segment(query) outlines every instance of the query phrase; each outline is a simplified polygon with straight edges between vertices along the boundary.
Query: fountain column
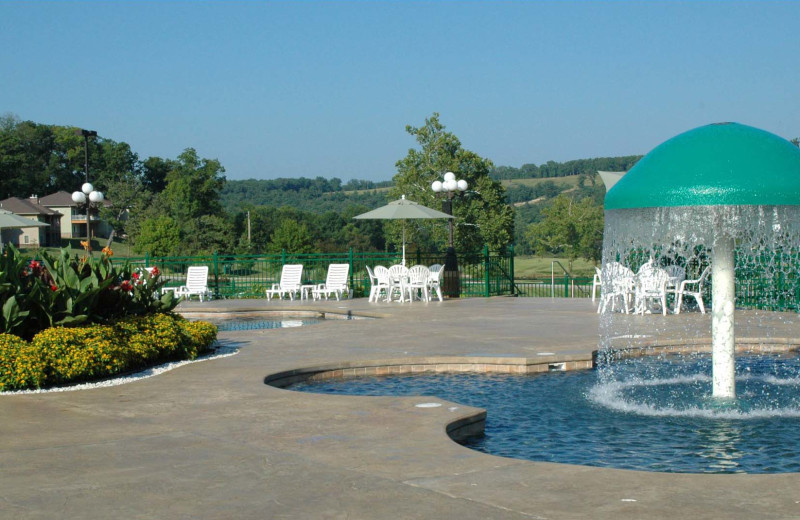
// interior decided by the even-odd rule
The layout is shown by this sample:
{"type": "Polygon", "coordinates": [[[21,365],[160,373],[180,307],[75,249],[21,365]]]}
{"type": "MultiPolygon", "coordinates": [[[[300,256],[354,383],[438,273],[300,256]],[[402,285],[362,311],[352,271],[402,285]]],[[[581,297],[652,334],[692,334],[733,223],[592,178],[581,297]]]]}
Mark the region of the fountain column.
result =
{"type": "Polygon", "coordinates": [[[712,370],[713,385],[712,396],[719,398],[735,398],[735,344],[734,321],[735,299],[734,240],[728,236],[721,236],[716,238],[713,248],[712,271],[712,370]]]}

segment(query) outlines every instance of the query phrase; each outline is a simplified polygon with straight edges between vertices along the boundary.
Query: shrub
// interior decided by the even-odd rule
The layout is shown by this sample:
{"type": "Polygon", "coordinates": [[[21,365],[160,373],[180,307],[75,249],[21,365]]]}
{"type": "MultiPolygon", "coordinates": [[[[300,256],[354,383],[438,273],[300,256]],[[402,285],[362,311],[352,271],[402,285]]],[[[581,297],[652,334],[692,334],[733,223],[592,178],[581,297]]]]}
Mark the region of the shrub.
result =
{"type": "Polygon", "coordinates": [[[172,360],[191,359],[208,350],[216,338],[217,328],[208,322],[189,322],[179,316],[170,314],[157,315],[128,317],[107,325],[88,325],[72,327],[51,327],[37,334],[30,343],[14,335],[0,333],[0,391],[44,387],[95,380],[172,360]]]}
{"type": "Polygon", "coordinates": [[[25,388],[37,388],[41,386],[44,380],[44,365],[36,349],[26,341],[14,335],[1,333],[0,338],[0,391],[4,391],[25,388]]]}
{"type": "Polygon", "coordinates": [[[104,325],[94,325],[83,327],[55,327],[44,330],[33,338],[32,344],[43,361],[46,386],[56,385],[71,382],[77,382],[106,377],[117,374],[126,368],[124,338],[116,334],[113,327],[104,325]]]}
{"type": "Polygon", "coordinates": [[[187,348],[187,355],[196,356],[208,350],[211,344],[216,340],[217,334],[217,327],[209,322],[199,321],[192,322],[184,320],[179,322],[185,335],[187,348]]]}

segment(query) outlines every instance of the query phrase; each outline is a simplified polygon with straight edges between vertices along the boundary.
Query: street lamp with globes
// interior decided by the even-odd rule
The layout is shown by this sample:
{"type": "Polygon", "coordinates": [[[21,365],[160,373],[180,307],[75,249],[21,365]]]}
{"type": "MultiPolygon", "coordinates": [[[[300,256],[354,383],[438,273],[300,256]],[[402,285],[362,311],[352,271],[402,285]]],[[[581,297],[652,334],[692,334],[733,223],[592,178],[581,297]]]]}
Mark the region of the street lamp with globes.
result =
{"type": "Polygon", "coordinates": [[[72,193],[71,198],[77,205],[79,209],[85,209],[86,213],[86,226],[87,230],[86,235],[87,250],[91,250],[90,245],[91,241],[90,222],[92,209],[98,208],[104,199],[103,193],[95,190],[92,184],[89,183],[88,168],[88,137],[97,137],[97,132],[92,130],[76,129],[74,134],[84,136],[85,152],[85,181],[80,190],[72,193]]]}
{"type": "Polygon", "coordinates": [[[457,180],[455,174],[451,172],[446,172],[442,181],[437,180],[432,183],[431,187],[435,194],[444,197],[442,204],[442,211],[450,215],[449,224],[449,238],[443,271],[443,288],[446,296],[456,298],[460,297],[460,278],[458,272],[458,265],[457,258],[454,247],[454,221],[452,209],[452,200],[454,196],[459,195],[466,191],[468,187],[468,183],[462,179],[457,180]]]}

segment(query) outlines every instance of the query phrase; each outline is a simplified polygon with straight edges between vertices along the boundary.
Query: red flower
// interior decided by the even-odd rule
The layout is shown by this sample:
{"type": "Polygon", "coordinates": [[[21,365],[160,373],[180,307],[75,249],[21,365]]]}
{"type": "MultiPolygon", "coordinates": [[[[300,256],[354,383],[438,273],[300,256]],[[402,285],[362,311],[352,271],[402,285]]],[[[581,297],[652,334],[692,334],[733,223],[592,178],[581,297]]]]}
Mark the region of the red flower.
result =
{"type": "Polygon", "coordinates": [[[153,278],[157,277],[160,273],[160,272],[157,267],[153,267],[150,274],[151,274],[152,279],[153,278]]]}
{"type": "Polygon", "coordinates": [[[133,274],[132,272],[132,277],[135,281],[136,280],[139,278],[139,274],[135,272],[133,274]]]}
{"type": "Polygon", "coordinates": [[[133,290],[133,285],[128,280],[124,280],[120,285],[120,289],[124,291],[129,291],[133,290]]]}
{"type": "Polygon", "coordinates": [[[55,284],[51,284],[50,287],[50,289],[54,292],[58,290],[58,288],[55,284]]]}

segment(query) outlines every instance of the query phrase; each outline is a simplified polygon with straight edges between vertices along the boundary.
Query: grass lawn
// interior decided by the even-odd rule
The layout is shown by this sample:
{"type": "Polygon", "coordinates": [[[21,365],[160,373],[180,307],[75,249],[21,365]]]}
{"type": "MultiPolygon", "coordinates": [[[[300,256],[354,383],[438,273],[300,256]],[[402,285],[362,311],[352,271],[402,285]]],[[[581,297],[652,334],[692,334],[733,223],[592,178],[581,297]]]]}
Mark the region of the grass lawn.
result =
{"type": "MultiPolygon", "coordinates": [[[[514,261],[515,273],[515,279],[549,278],[551,275],[551,268],[552,262],[557,261],[566,269],[569,269],[569,264],[566,258],[531,256],[516,256],[514,261]]],[[[579,258],[574,261],[572,267],[572,276],[577,277],[591,277],[595,274],[594,264],[584,259],[579,258]]],[[[564,272],[557,263],[553,267],[556,277],[563,277],[564,272]]]]}

